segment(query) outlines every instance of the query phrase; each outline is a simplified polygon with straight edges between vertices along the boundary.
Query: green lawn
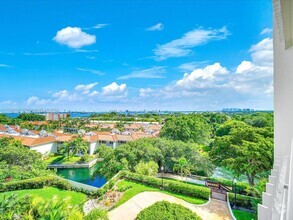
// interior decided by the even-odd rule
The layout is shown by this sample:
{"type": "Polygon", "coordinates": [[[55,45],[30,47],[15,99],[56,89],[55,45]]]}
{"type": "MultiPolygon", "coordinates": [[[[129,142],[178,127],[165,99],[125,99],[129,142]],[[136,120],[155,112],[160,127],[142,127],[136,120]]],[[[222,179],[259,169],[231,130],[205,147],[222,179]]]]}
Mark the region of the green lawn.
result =
{"type": "Polygon", "coordinates": [[[207,200],[202,199],[188,196],[171,192],[165,191],[163,191],[157,188],[152,187],[126,180],[122,180],[117,184],[118,188],[118,189],[125,188],[130,186],[131,188],[125,191],[122,197],[117,203],[114,207],[115,208],[119,206],[127,201],[136,195],[142,192],[147,191],[156,191],[165,193],[169,195],[171,195],[184,200],[187,202],[194,204],[203,204],[207,202],[207,200]]]}
{"type": "Polygon", "coordinates": [[[8,192],[0,193],[0,199],[5,195],[16,194],[19,196],[30,195],[33,197],[40,197],[44,199],[45,200],[50,199],[55,195],[56,195],[61,199],[68,197],[71,197],[70,202],[73,205],[79,205],[81,208],[86,200],[86,195],[82,193],[78,192],[63,190],[58,189],[53,187],[44,187],[46,188],[38,189],[24,190],[12,191],[8,192]]]}
{"type": "Polygon", "coordinates": [[[248,212],[247,212],[240,210],[232,210],[234,215],[237,220],[255,220],[258,218],[255,215],[255,214],[248,212]]]}

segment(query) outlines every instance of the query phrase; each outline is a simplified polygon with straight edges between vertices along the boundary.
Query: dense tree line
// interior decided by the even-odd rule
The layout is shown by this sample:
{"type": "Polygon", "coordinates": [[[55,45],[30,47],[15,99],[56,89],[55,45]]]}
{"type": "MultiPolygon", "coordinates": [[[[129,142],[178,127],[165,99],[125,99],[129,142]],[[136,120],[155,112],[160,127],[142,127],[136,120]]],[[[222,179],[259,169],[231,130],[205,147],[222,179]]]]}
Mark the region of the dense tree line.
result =
{"type": "Polygon", "coordinates": [[[145,138],[118,146],[115,150],[106,146],[100,146],[97,151],[98,155],[105,159],[99,171],[100,173],[108,178],[112,176],[121,170],[126,170],[135,171],[141,162],[146,163],[154,161],[159,167],[163,166],[166,171],[173,171],[180,158],[184,157],[188,161],[191,173],[192,172],[202,171],[207,174],[210,174],[213,169],[213,167],[207,155],[201,152],[199,145],[194,143],[185,143],[181,141],[175,141],[159,138],[149,139],[151,138],[145,138]]]}
{"type": "Polygon", "coordinates": [[[271,169],[273,161],[273,112],[239,113],[229,114],[205,112],[205,113],[192,114],[172,116],[166,118],[165,124],[161,132],[161,136],[170,140],[179,140],[188,143],[196,143],[202,145],[204,150],[208,153],[213,163],[217,166],[223,166],[233,171],[236,177],[242,174],[247,176],[248,182],[254,186],[256,176],[265,173],[271,169]]]}

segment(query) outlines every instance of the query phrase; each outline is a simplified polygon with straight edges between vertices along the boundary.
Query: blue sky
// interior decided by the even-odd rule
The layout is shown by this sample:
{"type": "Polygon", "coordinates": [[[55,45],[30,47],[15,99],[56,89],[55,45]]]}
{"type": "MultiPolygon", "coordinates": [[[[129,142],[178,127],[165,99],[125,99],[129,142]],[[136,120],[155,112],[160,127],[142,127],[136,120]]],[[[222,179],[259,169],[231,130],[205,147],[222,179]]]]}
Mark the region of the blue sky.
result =
{"type": "Polygon", "coordinates": [[[273,109],[272,26],[272,6],[270,0],[242,0],[237,1],[225,0],[191,0],[180,1],[176,0],[146,1],[138,0],[62,1],[1,1],[0,6],[0,26],[1,30],[0,41],[0,109],[25,108],[34,109],[53,108],[61,110],[88,110],[92,111],[117,110],[216,110],[228,107],[263,109],[273,109]]]}

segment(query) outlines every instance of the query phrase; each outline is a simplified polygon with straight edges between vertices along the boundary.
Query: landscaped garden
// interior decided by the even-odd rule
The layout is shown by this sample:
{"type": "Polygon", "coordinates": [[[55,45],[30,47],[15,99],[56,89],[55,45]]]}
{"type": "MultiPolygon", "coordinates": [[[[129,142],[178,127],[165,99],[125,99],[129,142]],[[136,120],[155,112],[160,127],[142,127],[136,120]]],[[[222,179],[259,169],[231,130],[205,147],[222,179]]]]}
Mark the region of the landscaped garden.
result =
{"type": "MultiPolygon", "coordinates": [[[[257,203],[261,201],[261,194],[266,182],[263,180],[271,166],[272,150],[272,141],[271,116],[264,115],[248,116],[244,115],[240,116],[234,115],[228,117],[224,115],[193,114],[187,115],[171,116],[167,118],[160,138],[148,139],[142,139],[121,145],[115,149],[105,146],[99,146],[96,156],[104,158],[104,162],[100,164],[96,173],[106,177],[110,182],[94,192],[80,192],[54,176],[56,171],[46,169],[47,164],[67,164],[85,162],[92,158],[86,154],[82,157],[77,156],[81,152],[85,153],[85,142],[80,138],[63,145],[59,150],[59,155],[49,156],[45,162],[40,154],[22,146],[20,142],[7,138],[0,139],[0,191],[4,192],[0,197],[3,203],[10,201],[12,197],[20,204],[30,204],[25,202],[24,195],[30,195],[30,203],[36,198],[51,201],[56,194],[58,199],[54,204],[58,204],[65,199],[68,206],[73,206],[80,212],[79,202],[87,198],[85,193],[108,209],[118,207],[139,193],[147,191],[162,192],[184,200],[193,204],[202,204],[208,201],[210,194],[210,190],[203,186],[165,178],[164,180],[155,177],[160,170],[178,175],[183,179],[190,174],[201,175],[206,179],[218,182],[227,187],[234,190],[232,180],[211,178],[212,173],[216,166],[228,168],[236,177],[244,173],[248,174],[246,182],[237,182],[236,192],[237,190],[236,204],[241,210],[233,210],[234,215],[239,219],[247,220],[255,217],[254,213],[241,211],[247,209],[255,212],[257,203]],[[243,165],[250,158],[255,158],[248,167],[243,165]],[[118,173],[120,178],[110,179],[118,173]],[[267,160],[262,160],[258,155],[265,156],[267,160]],[[70,195],[72,199],[66,199],[66,195],[70,195]],[[253,161],[262,162],[254,165],[253,161]]],[[[234,194],[229,193],[229,202],[233,208],[234,202],[234,194]]],[[[40,202],[41,204],[50,206],[50,203],[40,202]]],[[[86,218],[82,212],[81,218],[86,218]]]]}

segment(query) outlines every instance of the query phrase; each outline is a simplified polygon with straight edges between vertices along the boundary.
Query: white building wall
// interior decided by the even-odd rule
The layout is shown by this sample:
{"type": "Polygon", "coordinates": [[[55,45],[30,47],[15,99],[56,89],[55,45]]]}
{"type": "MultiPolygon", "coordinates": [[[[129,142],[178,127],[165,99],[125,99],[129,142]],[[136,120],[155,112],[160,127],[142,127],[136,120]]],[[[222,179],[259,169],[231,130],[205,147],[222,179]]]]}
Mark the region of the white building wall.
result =
{"type": "Polygon", "coordinates": [[[30,147],[31,150],[35,150],[45,155],[45,154],[56,153],[57,153],[57,143],[55,142],[51,142],[53,143],[49,143],[38,145],[39,146],[30,147]]]}
{"type": "Polygon", "coordinates": [[[93,155],[96,150],[97,149],[99,145],[98,142],[91,142],[89,146],[90,150],[89,148],[89,154],[92,155],[93,155]]]}
{"type": "Polygon", "coordinates": [[[291,141],[293,137],[293,46],[285,50],[284,48],[284,44],[279,38],[279,34],[275,32],[274,35],[274,115],[275,125],[274,129],[275,135],[275,156],[277,151],[281,151],[284,155],[288,155],[291,145],[291,141]]]}

